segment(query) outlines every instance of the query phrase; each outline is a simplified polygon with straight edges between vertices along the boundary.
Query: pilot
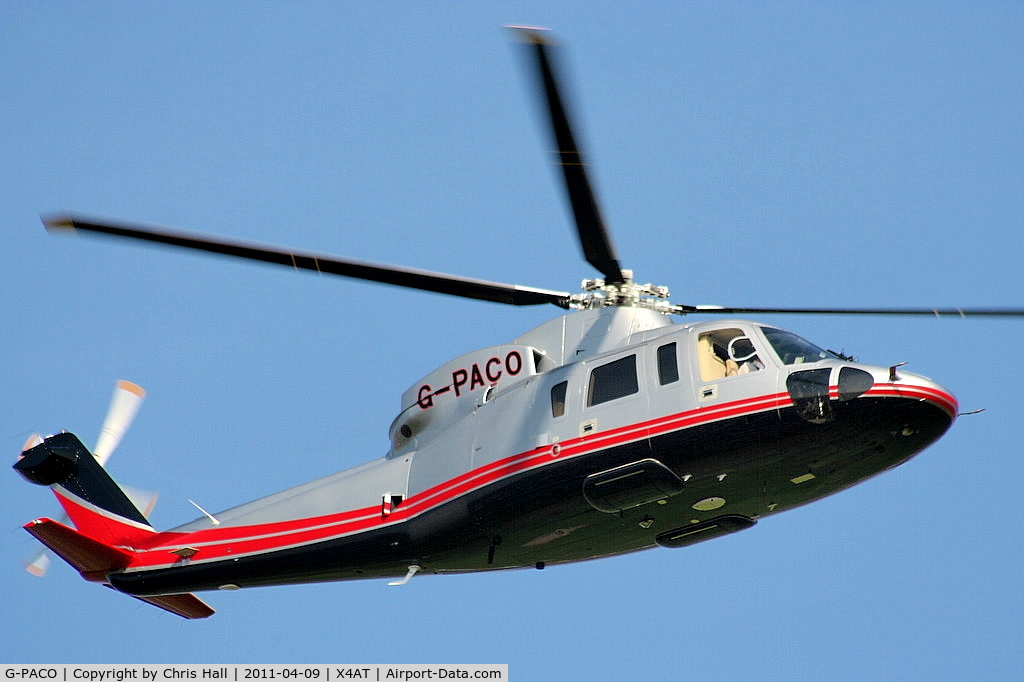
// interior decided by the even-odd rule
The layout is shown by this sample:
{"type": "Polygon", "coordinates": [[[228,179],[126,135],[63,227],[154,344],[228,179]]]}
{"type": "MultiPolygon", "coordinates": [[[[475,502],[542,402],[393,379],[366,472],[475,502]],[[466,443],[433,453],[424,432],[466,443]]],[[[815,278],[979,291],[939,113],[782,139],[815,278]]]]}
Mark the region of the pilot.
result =
{"type": "Polygon", "coordinates": [[[737,336],[730,340],[727,349],[730,370],[735,364],[735,370],[730,372],[730,375],[742,375],[763,369],[764,365],[759,358],[751,340],[746,336],[737,336]]]}

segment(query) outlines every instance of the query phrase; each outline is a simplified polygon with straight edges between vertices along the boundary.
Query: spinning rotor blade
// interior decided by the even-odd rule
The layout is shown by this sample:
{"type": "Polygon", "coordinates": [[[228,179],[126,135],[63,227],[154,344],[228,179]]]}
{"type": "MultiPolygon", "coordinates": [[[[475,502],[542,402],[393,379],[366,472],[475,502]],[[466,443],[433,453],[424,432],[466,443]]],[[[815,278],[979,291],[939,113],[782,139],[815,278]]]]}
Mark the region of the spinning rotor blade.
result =
{"type": "MultiPolygon", "coordinates": [[[[145,397],[145,390],[130,381],[118,380],[93,453],[100,465],[104,466],[126,433],[145,397]]],[[[42,547],[23,564],[26,571],[38,577],[44,577],[51,563],[48,549],[42,547]]],[[[147,518],[156,503],[157,495],[151,492],[131,490],[128,495],[147,518]]],[[[32,434],[22,448],[22,453],[44,442],[40,434],[32,434]]],[[[67,525],[68,519],[65,513],[61,518],[60,523],[67,525]]]]}
{"type": "Polygon", "coordinates": [[[145,397],[145,390],[133,383],[123,380],[119,380],[116,385],[107,414],[101,429],[93,454],[102,467],[105,464],[122,439],[134,418],[145,397]]]}
{"type": "MultiPolygon", "coordinates": [[[[50,560],[47,548],[39,547],[37,551],[28,559],[23,562],[23,567],[30,573],[38,577],[44,577],[50,564],[50,560]]],[[[31,434],[22,447],[21,451],[22,455],[27,451],[43,442],[43,438],[37,433],[31,434]]]]}
{"type": "Polygon", "coordinates": [[[76,230],[150,242],[276,264],[284,266],[462,297],[520,306],[550,303],[563,308],[569,308],[569,293],[512,285],[433,272],[336,258],[329,256],[298,252],[276,247],[255,245],[192,234],[160,230],[148,227],[91,221],[69,216],[43,217],[43,223],[48,230],[76,230]]]}
{"type": "Polygon", "coordinates": [[[972,317],[1024,317],[1024,308],[765,308],[731,307],[704,305],[693,306],[679,305],[674,313],[681,314],[791,314],[846,315],[903,316],[926,316],[939,317],[943,316],[972,317]]]}
{"type": "Polygon", "coordinates": [[[34,555],[32,560],[26,560],[23,565],[26,571],[37,577],[45,577],[51,562],[49,552],[46,548],[42,548],[34,555]]]}
{"type": "Polygon", "coordinates": [[[558,163],[562,170],[580,241],[586,260],[604,275],[606,284],[617,284],[625,281],[615,250],[605,226],[585,169],[585,162],[574,137],[552,64],[552,46],[541,28],[512,27],[531,46],[539,71],[558,156],[558,163]]]}
{"type": "Polygon", "coordinates": [[[41,435],[37,433],[32,433],[28,438],[24,444],[21,449],[22,454],[36,446],[42,443],[44,439],[43,439],[41,435]]]}

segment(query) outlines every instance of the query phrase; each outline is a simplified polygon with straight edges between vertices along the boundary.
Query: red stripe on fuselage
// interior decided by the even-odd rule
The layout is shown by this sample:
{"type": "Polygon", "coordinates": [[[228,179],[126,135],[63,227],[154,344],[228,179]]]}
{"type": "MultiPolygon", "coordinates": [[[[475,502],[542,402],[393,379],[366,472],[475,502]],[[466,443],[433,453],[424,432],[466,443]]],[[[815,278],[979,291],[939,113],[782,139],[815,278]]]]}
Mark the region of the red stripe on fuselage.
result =
{"type": "Polygon", "coordinates": [[[922,386],[909,385],[896,383],[889,383],[885,384],[876,384],[864,394],[871,396],[908,398],[928,401],[942,408],[951,418],[955,418],[959,411],[958,401],[952,395],[938,389],[922,386]]]}
{"type": "MultiPolygon", "coordinates": [[[[187,533],[167,532],[155,535],[144,547],[139,547],[129,571],[168,567],[184,561],[168,556],[171,551],[186,546],[200,550],[187,562],[202,563],[279,550],[346,536],[408,520],[427,512],[470,492],[550,463],[597,452],[628,443],[696,426],[790,406],[792,401],[788,393],[777,393],[687,411],[565,441],[528,450],[481,466],[410,497],[389,515],[382,517],[380,505],[322,516],[234,527],[216,527],[187,533]]],[[[939,390],[917,386],[886,384],[877,384],[866,392],[866,396],[907,398],[932,402],[952,416],[956,415],[957,403],[954,397],[939,390]]],[[[838,387],[830,387],[830,395],[837,396],[838,387]]]]}

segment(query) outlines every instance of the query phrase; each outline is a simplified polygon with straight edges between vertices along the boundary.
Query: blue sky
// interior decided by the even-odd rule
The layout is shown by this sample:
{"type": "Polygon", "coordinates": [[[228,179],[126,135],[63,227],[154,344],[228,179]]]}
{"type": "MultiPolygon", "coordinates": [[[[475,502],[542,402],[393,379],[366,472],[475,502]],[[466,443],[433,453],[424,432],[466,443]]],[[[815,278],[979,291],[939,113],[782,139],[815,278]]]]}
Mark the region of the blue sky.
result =
{"type": "MultiPolygon", "coordinates": [[[[524,60],[503,24],[550,25],[565,47],[565,71],[601,203],[622,261],[642,280],[671,286],[676,303],[764,306],[1021,306],[1024,121],[1024,7],[1016,3],[548,3],[3,3],[0,7],[0,265],[6,285],[0,287],[0,442],[12,463],[28,433],[72,430],[92,445],[116,379],[137,381],[150,395],[109,468],[119,481],[162,493],[152,521],[162,529],[196,517],[188,498],[215,511],[382,455],[402,390],[461,352],[506,341],[559,313],[555,308],[518,309],[102,240],[52,237],[40,227],[39,213],[69,210],[570,292],[593,273],[579,255],[524,60]]],[[[849,491],[761,523],[754,530],[684,550],[660,550],[548,570],[416,579],[401,589],[377,581],[254,590],[207,596],[218,614],[193,624],[86,583],[61,563],[40,581],[19,568],[33,546],[20,524],[57,511],[52,496],[9,473],[0,476],[0,662],[500,662],[518,679],[720,678],[725,679],[1021,679],[1024,550],[1017,502],[1024,473],[1017,429],[1022,378],[1019,321],[765,317],[820,344],[880,365],[901,362],[952,389],[965,411],[985,407],[911,462],[849,491]]]]}

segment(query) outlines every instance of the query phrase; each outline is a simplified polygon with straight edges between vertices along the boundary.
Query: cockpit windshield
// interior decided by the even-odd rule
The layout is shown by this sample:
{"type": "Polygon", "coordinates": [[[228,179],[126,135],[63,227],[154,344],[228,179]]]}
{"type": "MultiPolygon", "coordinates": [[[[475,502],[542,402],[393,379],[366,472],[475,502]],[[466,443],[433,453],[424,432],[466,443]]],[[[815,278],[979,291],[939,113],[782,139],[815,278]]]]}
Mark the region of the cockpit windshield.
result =
{"type": "Polygon", "coordinates": [[[772,327],[760,328],[782,362],[787,365],[811,363],[826,359],[840,359],[836,354],[820,348],[793,333],[772,327]]]}

